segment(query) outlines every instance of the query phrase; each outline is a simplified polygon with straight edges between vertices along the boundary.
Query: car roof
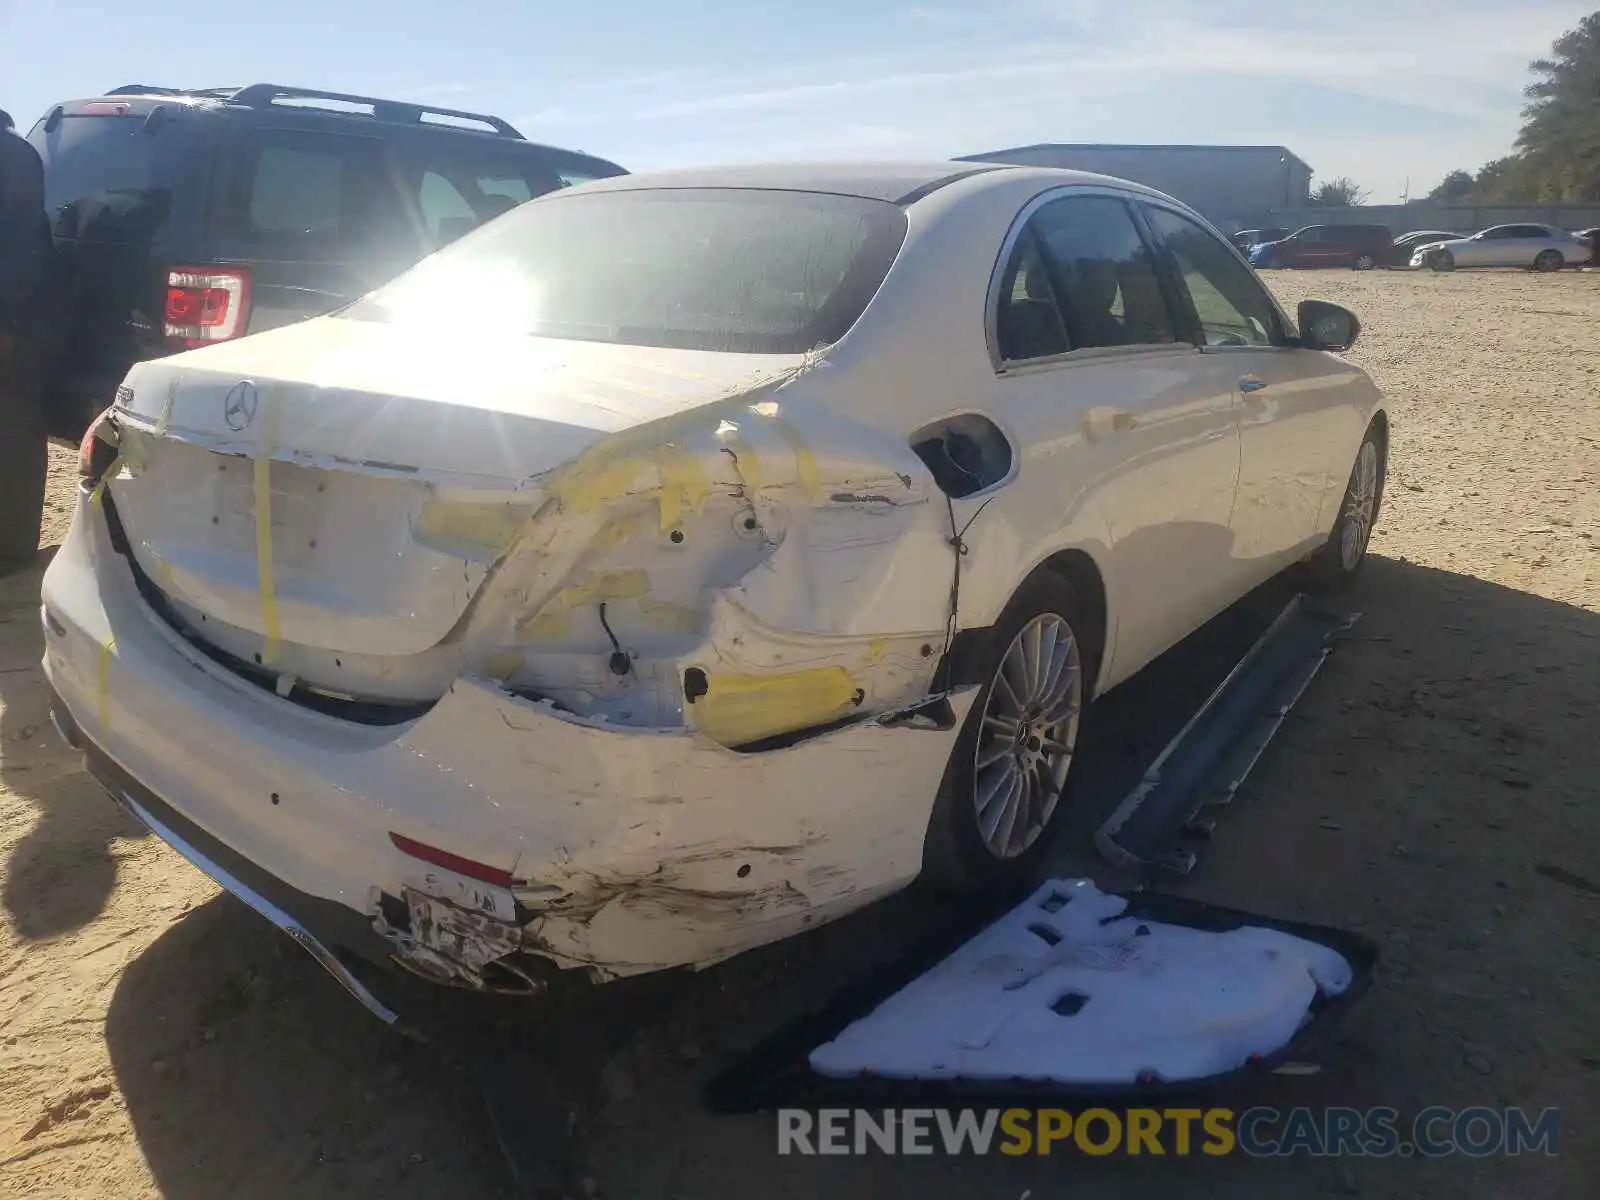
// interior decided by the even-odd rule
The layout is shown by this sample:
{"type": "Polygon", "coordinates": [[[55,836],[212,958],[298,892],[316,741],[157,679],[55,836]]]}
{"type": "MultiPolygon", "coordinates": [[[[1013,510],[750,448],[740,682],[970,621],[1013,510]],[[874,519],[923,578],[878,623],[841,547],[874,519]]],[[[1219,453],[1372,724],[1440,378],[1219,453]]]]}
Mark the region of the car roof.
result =
{"type": "Polygon", "coordinates": [[[995,172],[1027,170],[1002,164],[947,162],[816,163],[786,163],[695,168],[630,175],[586,184],[583,191],[697,188],[723,188],[801,191],[845,195],[908,205],[949,184],[968,177],[995,172]]]}

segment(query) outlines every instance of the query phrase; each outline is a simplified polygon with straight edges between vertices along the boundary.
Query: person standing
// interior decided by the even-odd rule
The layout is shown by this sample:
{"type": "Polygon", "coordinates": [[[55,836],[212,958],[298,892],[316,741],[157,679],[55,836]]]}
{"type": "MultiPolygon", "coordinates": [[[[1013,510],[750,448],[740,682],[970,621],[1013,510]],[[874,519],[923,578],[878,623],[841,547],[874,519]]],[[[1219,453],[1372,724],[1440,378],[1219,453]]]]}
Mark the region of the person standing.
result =
{"type": "Polygon", "coordinates": [[[39,308],[52,246],[44,199],[43,165],[38,154],[15,130],[11,115],[0,109],[0,576],[26,566],[35,560],[42,516],[48,456],[46,423],[43,408],[43,342],[39,308]]]}

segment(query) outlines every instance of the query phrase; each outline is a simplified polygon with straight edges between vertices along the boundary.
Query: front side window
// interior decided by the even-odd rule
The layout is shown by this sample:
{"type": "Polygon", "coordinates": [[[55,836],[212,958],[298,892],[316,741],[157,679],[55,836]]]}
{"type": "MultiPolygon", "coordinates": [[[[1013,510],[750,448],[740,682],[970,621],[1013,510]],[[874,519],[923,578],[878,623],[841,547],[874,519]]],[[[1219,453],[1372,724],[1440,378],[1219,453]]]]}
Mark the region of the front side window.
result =
{"type": "Polygon", "coordinates": [[[837,341],[861,315],[886,276],[908,228],[903,210],[892,203],[842,195],[755,189],[704,188],[638,189],[556,194],[528,203],[431,257],[343,313],[344,317],[476,332],[486,329],[544,337],[725,352],[797,354],[837,341]]]}
{"type": "Polygon", "coordinates": [[[1140,233],[1127,202],[1114,196],[1072,196],[1053,201],[1040,208],[1029,221],[1044,259],[1074,348],[1171,344],[1175,339],[1171,317],[1162,293],[1153,255],[1140,233]]]}
{"type": "Polygon", "coordinates": [[[1161,241],[1192,306],[1204,346],[1262,346],[1280,344],[1284,340],[1279,316],[1269,296],[1252,273],[1221,240],[1192,219],[1165,208],[1147,206],[1145,211],[1155,233],[1161,241]]]}

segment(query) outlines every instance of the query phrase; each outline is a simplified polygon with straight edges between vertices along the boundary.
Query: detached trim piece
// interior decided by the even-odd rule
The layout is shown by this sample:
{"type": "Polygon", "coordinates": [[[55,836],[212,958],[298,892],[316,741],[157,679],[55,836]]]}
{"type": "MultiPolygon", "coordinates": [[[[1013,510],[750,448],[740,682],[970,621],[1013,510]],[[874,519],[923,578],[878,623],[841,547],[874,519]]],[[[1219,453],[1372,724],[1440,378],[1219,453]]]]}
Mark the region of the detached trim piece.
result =
{"type": "Polygon", "coordinates": [[[1205,836],[1211,824],[1198,818],[1203,808],[1227,806],[1332,650],[1335,637],[1353,627],[1361,614],[1336,614],[1318,608],[1298,593],[1154,762],[1139,783],[1098,830],[1094,838],[1101,855],[1116,866],[1135,869],[1160,868],[1187,875],[1196,862],[1194,851],[1179,844],[1184,834],[1205,836]]]}
{"type": "Polygon", "coordinates": [[[111,792],[114,799],[159,838],[211,879],[281,930],[304,949],[333,976],[336,981],[367,1010],[386,1024],[394,1025],[399,1017],[366,988],[334,954],[294,918],[212,861],[146,810],[124,790],[116,789],[111,792]]]}

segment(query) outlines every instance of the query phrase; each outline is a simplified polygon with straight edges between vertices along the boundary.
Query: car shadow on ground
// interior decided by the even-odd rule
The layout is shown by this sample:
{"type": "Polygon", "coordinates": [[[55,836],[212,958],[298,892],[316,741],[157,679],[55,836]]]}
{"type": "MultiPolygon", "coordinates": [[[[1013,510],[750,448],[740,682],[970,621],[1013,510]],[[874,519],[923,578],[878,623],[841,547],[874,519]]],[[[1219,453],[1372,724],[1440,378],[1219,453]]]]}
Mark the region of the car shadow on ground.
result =
{"type": "MultiPolygon", "coordinates": [[[[161,1194],[173,1200],[234,1196],[514,1196],[478,1084],[486,1072],[503,1088],[526,1087],[528,1126],[545,1130],[554,1157],[570,1124],[585,1173],[605,1196],[989,1196],[1169,1198],[1176,1188],[1288,1196],[1389,1193],[1350,1162],[1139,1159],[776,1159],[773,1120],[707,1116],[697,1090],[710,1072],[950,916],[911,891],[824,928],[708,970],[601,989],[577,1001],[512,1003],[452,994],[438,996],[435,1014],[459,1016],[452,1056],[397,1036],[352,1003],[310,959],[233,899],[222,895],[181,919],[126,969],[112,1001],[106,1031],[117,1082],[161,1194]]],[[[1600,684],[1571,666],[1600,659],[1600,616],[1457,574],[1375,557],[1348,603],[1368,612],[1263,760],[1186,891],[1276,915],[1334,923],[1443,922],[1460,914],[1433,912],[1426,871],[1479,872],[1487,898],[1516,903],[1528,933],[1464,949],[1449,945],[1393,952],[1320,1077],[1257,1082],[1230,1104],[1389,1104],[1408,1112],[1432,1102],[1560,1103],[1568,1128],[1582,1128],[1592,1074],[1575,1052],[1490,1084],[1463,1060],[1457,1033],[1489,1019],[1510,1048],[1553,1038],[1531,1011],[1463,971],[1523,982],[1523,991],[1597,985],[1593,956],[1534,957],[1543,928],[1581,928],[1594,820],[1574,796],[1600,778],[1584,707],[1600,700],[1600,684]],[[1503,829],[1513,819],[1540,831],[1536,846],[1483,850],[1434,831],[1454,820],[1503,829]],[[1404,871],[1421,871],[1402,896],[1389,857],[1403,839],[1404,871]],[[1473,682],[1493,684],[1490,705],[1473,682]]],[[[1277,583],[1235,606],[1096,707],[1068,843],[1090,831],[1279,610],[1290,591],[1277,583]]],[[[1526,1160],[1485,1164],[1384,1163],[1388,1182],[1420,1195],[1513,1194],[1498,1172],[1570,1169],[1526,1160]]],[[[1051,873],[1068,873],[1090,862],[1069,843],[1052,854],[1051,873]]],[[[1537,1194],[1560,1195],[1546,1175],[1537,1194]]]]}
{"type": "Polygon", "coordinates": [[[29,941],[52,937],[85,926],[103,911],[116,881],[116,861],[110,850],[114,839],[145,836],[143,828],[107,801],[103,791],[82,768],[80,756],[64,745],[49,724],[48,691],[42,671],[43,635],[39,617],[40,580],[55,549],[43,550],[32,567],[0,579],[0,785],[37,808],[36,824],[11,850],[0,897],[19,935],[29,941]]]}

